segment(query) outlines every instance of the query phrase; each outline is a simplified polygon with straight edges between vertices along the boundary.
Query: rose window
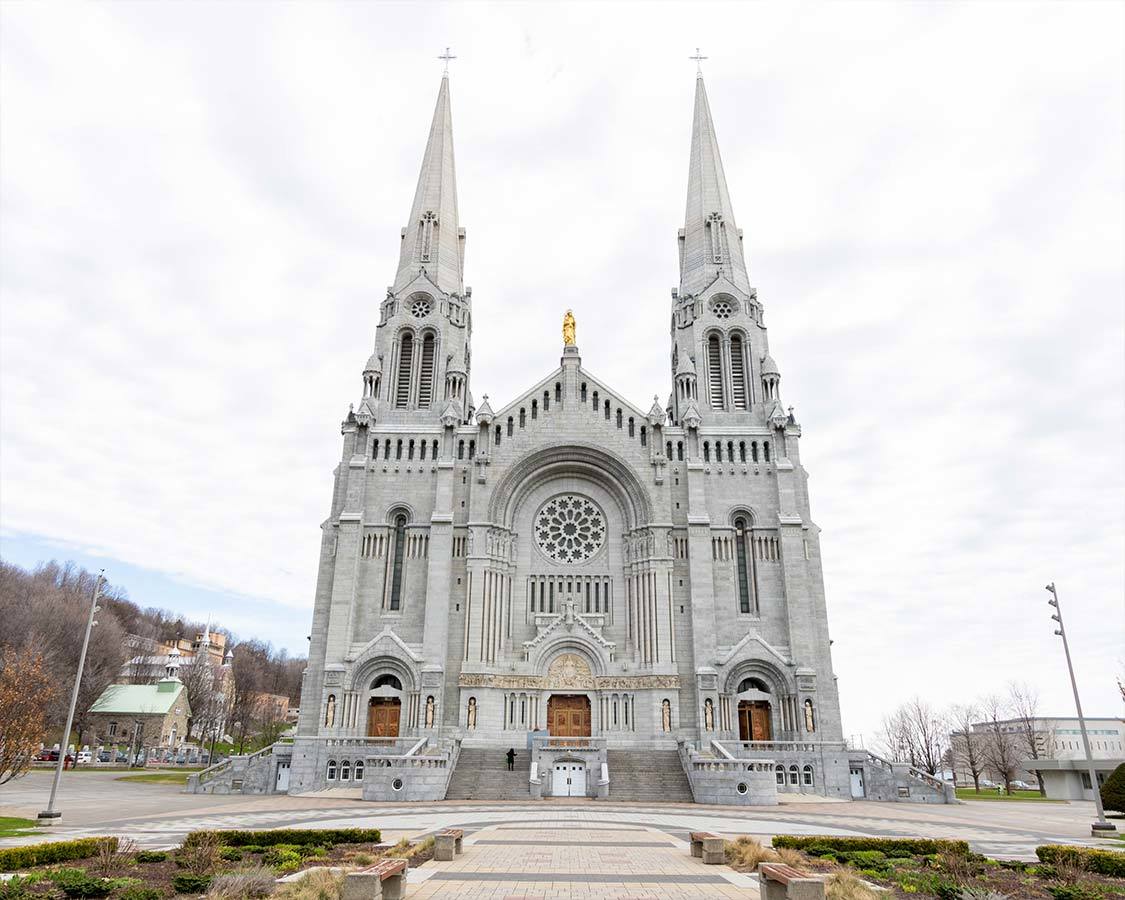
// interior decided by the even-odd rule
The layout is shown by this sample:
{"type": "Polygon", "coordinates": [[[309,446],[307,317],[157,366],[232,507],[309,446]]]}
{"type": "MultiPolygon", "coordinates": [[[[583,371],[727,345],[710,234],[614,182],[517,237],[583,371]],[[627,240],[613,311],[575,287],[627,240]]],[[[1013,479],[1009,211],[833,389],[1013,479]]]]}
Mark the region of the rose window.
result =
{"type": "Polygon", "coordinates": [[[713,302],[711,306],[712,312],[716,318],[723,319],[729,318],[735,311],[735,306],[731,301],[723,299],[718,299],[713,302]]]}
{"type": "Polygon", "coordinates": [[[411,313],[414,317],[423,318],[431,313],[432,305],[428,298],[418,298],[413,301],[411,305],[411,313]]]}
{"type": "Polygon", "coordinates": [[[588,560],[600,550],[605,540],[606,526],[603,514],[593,502],[579,495],[567,494],[552,499],[541,508],[535,519],[534,531],[537,545],[546,556],[560,563],[578,563],[588,560]]]}

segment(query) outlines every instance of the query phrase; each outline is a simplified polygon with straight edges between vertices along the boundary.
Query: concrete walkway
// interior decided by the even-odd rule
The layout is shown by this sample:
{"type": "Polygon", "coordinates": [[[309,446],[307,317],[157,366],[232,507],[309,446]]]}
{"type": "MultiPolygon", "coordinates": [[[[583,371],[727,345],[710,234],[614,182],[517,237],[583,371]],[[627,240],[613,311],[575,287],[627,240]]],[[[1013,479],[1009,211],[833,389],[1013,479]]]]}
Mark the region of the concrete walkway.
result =
{"type": "Polygon", "coordinates": [[[494,900],[523,900],[527,898],[613,898],[617,900],[669,900],[681,898],[749,898],[758,896],[757,880],[722,866],[704,866],[701,860],[690,857],[688,843],[659,830],[639,825],[593,825],[583,819],[559,820],[549,825],[526,824],[489,826],[466,838],[464,853],[451,862],[430,862],[409,873],[409,898],[490,898],[494,900]]]}

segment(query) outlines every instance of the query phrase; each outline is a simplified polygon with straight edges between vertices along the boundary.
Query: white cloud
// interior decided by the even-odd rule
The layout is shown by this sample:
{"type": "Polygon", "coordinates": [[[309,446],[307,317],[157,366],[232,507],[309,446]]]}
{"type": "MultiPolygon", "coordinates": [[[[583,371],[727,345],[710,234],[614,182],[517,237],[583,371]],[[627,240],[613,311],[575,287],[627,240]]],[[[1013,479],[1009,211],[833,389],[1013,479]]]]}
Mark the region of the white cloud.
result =
{"type": "Polygon", "coordinates": [[[391,279],[439,77],[438,49],[454,44],[453,101],[461,198],[475,311],[473,392],[503,401],[557,364],[559,315],[574,307],[585,364],[639,404],[668,393],[668,291],[676,282],[675,232],[682,219],[692,95],[691,47],[703,40],[710,96],[735,204],[789,402],[797,405],[816,521],[822,526],[829,604],[848,730],[870,734],[884,706],[921,691],[946,700],[1021,677],[1039,683],[1054,712],[1071,704],[1040,585],[1056,578],[1067,608],[1089,712],[1111,712],[1123,638],[1123,170],[1122,8],[1117,4],[701,5],[576,5],[201,4],[4,5],[0,70],[0,179],[3,238],[0,421],[4,529],[58,537],[113,557],[279,604],[303,633],[345,405],[356,398],[383,288],[391,279]]]}

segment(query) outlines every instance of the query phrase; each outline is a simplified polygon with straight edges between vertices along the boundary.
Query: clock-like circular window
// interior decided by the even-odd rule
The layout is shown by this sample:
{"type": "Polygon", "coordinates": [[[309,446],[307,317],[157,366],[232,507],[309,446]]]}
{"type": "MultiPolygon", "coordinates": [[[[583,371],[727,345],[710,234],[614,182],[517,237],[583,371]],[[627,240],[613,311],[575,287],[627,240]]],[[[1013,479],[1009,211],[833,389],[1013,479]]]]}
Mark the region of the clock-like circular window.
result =
{"type": "Polygon", "coordinates": [[[423,318],[431,313],[432,307],[432,302],[427,298],[421,297],[413,300],[411,304],[411,314],[417,318],[423,318]]]}
{"type": "Polygon", "coordinates": [[[733,315],[737,308],[734,302],[728,299],[715,299],[711,304],[711,309],[716,318],[725,319],[733,315]]]}
{"type": "Polygon", "coordinates": [[[604,516],[600,509],[588,498],[574,494],[564,494],[550,500],[541,508],[536,516],[534,527],[535,539],[540,550],[549,558],[558,562],[571,564],[583,562],[593,557],[604,545],[606,534],[606,525],[604,516]]]}

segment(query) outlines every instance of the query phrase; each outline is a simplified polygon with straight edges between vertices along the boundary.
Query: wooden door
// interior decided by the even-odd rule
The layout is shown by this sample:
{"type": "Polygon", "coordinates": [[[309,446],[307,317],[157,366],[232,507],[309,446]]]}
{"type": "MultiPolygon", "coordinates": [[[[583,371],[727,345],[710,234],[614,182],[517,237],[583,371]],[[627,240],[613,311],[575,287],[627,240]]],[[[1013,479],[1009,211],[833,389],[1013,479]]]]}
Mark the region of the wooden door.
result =
{"type": "Polygon", "coordinates": [[[768,741],[772,739],[770,716],[770,707],[768,703],[760,702],[752,702],[750,709],[750,732],[754,741],[768,741]]]}
{"type": "Polygon", "coordinates": [[[589,699],[582,695],[552,695],[548,701],[548,731],[551,736],[560,737],[585,737],[591,735],[591,709],[589,699]]]}
{"type": "Polygon", "coordinates": [[[369,737],[384,737],[393,738],[398,737],[401,705],[400,699],[395,698],[372,698],[369,704],[368,726],[367,733],[369,737]]]}

